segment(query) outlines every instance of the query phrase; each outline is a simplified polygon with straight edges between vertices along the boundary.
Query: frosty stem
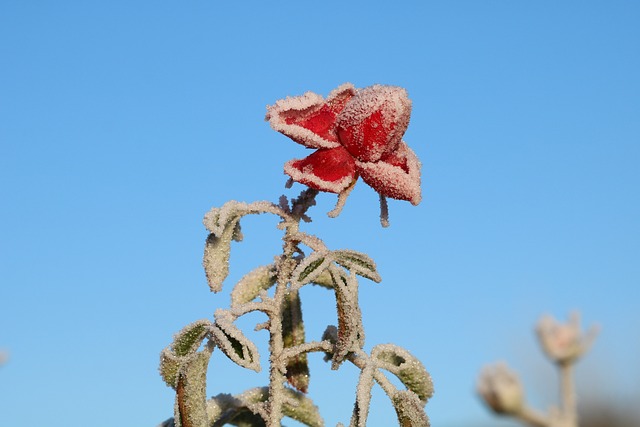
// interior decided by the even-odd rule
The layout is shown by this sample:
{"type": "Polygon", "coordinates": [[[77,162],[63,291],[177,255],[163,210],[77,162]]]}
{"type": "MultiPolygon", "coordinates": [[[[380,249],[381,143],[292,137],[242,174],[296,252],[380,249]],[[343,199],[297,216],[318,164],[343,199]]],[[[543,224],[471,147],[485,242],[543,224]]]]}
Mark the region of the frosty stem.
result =
{"type": "Polygon", "coordinates": [[[297,250],[297,241],[295,237],[299,232],[300,221],[305,215],[308,208],[315,204],[315,197],[319,191],[310,189],[302,192],[298,198],[294,200],[289,219],[284,222],[285,231],[283,252],[276,265],[277,277],[274,301],[276,309],[270,315],[270,338],[269,342],[270,360],[270,397],[268,403],[268,426],[279,426],[282,418],[282,408],[286,377],[287,358],[284,354],[283,323],[283,316],[286,304],[286,296],[291,292],[288,286],[293,271],[296,266],[294,255],[297,250]]]}

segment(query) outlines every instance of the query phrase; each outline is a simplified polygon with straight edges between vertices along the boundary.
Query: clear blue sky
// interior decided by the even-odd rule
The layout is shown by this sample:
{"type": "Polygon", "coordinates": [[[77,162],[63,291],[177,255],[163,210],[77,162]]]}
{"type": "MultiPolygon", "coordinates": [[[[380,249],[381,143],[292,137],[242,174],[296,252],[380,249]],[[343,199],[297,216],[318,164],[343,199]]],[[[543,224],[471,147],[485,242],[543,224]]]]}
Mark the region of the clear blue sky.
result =
{"type": "MultiPolygon", "coordinates": [[[[157,375],[158,353],[181,327],[228,304],[230,285],[253,267],[270,261],[280,248],[274,219],[253,217],[244,224],[245,242],[233,246],[230,277],[223,294],[209,294],[200,262],[206,232],[200,222],[206,210],[230,200],[276,200],[283,192],[294,197],[301,187],[285,190],[282,166],[289,159],[306,155],[305,149],[271,130],[263,120],[266,104],[310,90],[324,95],[346,80],[361,88],[376,83],[405,86],[415,106],[405,139],[423,161],[423,202],[417,207],[391,200],[391,228],[380,229],[376,193],[360,182],[338,220],[325,218],[335,201],[334,195],[322,195],[305,230],[323,238],[331,248],[350,248],[367,252],[378,262],[382,284],[360,283],[368,347],[392,341],[417,354],[435,378],[436,394],[426,408],[434,426],[454,427],[492,422],[472,391],[481,365],[503,358],[524,375],[532,401],[546,405],[554,376],[536,349],[531,327],[545,311],[563,319],[572,308],[582,310],[585,324],[600,323],[603,329],[593,351],[579,366],[580,382],[589,393],[630,394],[640,378],[640,167],[640,5],[633,1],[421,1],[225,2],[111,1],[107,2],[6,0],[0,3],[0,349],[10,350],[10,361],[0,368],[0,424],[10,426],[153,426],[171,415],[174,396],[157,375]]],[[[317,357],[312,364],[311,393],[332,425],[349,420],[356,371],[333,372],[317,357]]],[[[265,375],[245,374],[215,353],[210,366],[210,395],[265,384],[265,375]]],[[[327,323],[335,323],[330,293],[312,288],[303,296],[310,338],[318,338],[327,323]]],[[[374,425],[387,426],[396,415],[380,395],[374,425]]],[[[257,317],[241,325],[249,332],[257,317]]],[[[265,333],[249,335],[264,343],[265,333]]]]}

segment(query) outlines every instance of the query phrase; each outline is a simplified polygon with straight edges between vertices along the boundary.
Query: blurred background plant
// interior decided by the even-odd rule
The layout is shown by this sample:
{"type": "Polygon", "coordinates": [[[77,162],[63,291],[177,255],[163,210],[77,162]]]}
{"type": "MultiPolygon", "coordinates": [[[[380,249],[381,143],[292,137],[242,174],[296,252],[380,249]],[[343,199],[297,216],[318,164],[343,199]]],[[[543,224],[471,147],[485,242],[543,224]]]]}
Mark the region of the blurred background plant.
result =
{"type": "Polygon", "coordinates": [[[551,406],[546,413],[541,412],[530,407],[525,400],[524,390],[518,375],[503,362],[487,366],[482,370],[477,382],[477,392],[489,408],[496,414],[510,416],[519,420],[526,424],[537,427],[578,427],[578,410],[574,376],[573,372],[575,363],[591,346],[598,331],[598,327],[592,327],[587,333],[583,334],[580,328],[580,321],[578,313],[574,312],[567,323],[560,323],[550,316],[546,315],[542,317],[538,323],[536,330],[541,348],[550,361],[556,366],[559,379],[559,404],[551,406]]]}

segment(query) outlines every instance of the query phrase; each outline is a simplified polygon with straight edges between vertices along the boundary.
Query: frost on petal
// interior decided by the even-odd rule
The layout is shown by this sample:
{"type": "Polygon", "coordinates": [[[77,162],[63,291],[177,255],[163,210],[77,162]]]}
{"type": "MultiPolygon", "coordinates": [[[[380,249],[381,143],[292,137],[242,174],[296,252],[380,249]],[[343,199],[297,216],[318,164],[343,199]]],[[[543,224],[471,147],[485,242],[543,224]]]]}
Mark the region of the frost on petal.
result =
{"type": "Polygon", "coordinates": [[[335,193],[339,193],[345,189],[356,179],[355,166],[355,162],[346,150],[341,147],[330,149],[320,149],[304,159],[295,159],[286,163],[283,171],[295,181],[306,185],[317,190],[335,193]]]}
{"type": "Polygon", "coordinates": [[[331,148],[339,146],[335,123],[337,115],[341,112],[348,100],[353,97],[356,91],[352,84],[345,83],[330,93],[326,100],[314,93],[308,92],[301,96],[291,97],[277,101],[273,106],[268,106],[266,118],[270,123],[273,129],[289,137],[295,141],[309,148],[331,148]]]}
{"type": "Polygon", "coordinates": [[[349,101],[337,118],[338,136],[341,143],[354,157],[363,162],[375,162],[379,160],[398,146],[408,126],[411,112],[411,103],[404,88],[389,86],[375,85],[360,90],[349,101]]]}
{"type": "Polygon", "coordinates": [[[357,169],[363,180],[379,193],[384,196],[396,199],[410,201],[413,205],[417,205],[421,202],[420,163],[414,152],[402,141],[396,150],[386,155],[379,162],[356,162],[357,169]]]}

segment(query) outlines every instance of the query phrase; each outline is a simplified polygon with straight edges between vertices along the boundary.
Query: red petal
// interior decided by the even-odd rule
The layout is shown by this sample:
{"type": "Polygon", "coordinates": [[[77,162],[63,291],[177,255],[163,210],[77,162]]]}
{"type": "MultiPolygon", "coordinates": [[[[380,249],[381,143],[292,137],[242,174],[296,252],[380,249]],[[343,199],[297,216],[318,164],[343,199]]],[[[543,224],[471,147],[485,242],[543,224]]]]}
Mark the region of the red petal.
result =
{"type": "Polygon", "coordinates": [[[295,159],[290,161],[285,164],[284,169],[285,173],[291,177],[294,181],[301,183],[318,190],[335,193],[339,193],[349,186],[357,177],[355,170],[355,162],[349,153],[341,147],[330,149],[320,149],[304,159],[295,159]]]}
{"type": "Polygon", "coordinates": [[[414,152],[402,141],[396,150],[386,155],[379,162],[356,162],[357,169],[364,181],[380,194],[384,196],[396,199],[409,201],[416,206],[421,200],[420,175],[420,163],[414,152]]]}
{"type": "Polygon", "coordinates": [[[342,145],[357,159],[363,162],[376,162],[384,156],[397,148],[408,126],[411,110],[411,103],[404,88],[390,86],[375,85],[358,91],[356,95],[349,100],[337,119],[338,137],[342,145]]]}
{"type": "Polygon", "coordinates": [[[347,83],[342,85],[330,93],[326,100],[314,93],[308,92],[301,96],[288,98],[278,101],[272,106],[267,107],[268,112],[266,118],[270,123],[273,129],[284,134],[297,142],[310,148],[334,148],[340,145],[337,138],[335,122],[337,116],[343,109],[348,100],[355,94],[355,89],[352,84],[347,83]]]}

